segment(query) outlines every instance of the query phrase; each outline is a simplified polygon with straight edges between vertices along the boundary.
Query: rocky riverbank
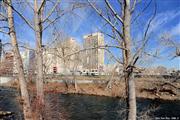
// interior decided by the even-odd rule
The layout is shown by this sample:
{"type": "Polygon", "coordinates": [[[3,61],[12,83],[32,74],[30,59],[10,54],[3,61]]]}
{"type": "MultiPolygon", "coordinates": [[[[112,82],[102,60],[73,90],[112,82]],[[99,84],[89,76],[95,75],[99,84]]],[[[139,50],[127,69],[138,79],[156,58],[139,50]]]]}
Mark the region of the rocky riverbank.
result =
{"type": "MultiPolygon", "coordinates": [[[[80,94],[95,95],[100,96],[119,97],[126,97],[125,88],[125,82],[122,80],[113,80],[112,84],[108,83],[109,82],[104,80],[98,79],[99,80],[93,79],[91,82],[90,79],[84,80],[82,79],[74,81],[72,80],[57,80],[49,79],[44,85],[45,94],[46,93],[52,93],[50,92],[57,93],[61,93],[66,94],[71,93],[76,94],[80,94]]],[[[157,78],[137,78],[135,79],[136,87],[136,96],[139,98],[160,99],[167,100],[180,100],[180,81],[178,80],[169,79],[157,78]]],[[[31,82],[31,83],[28,84],[28,88],[29,90],[34,92],[36,91],[35,84],[31,82]]],[[[10,82],[12,83],[8,85],[12,87],[18,88],[18,83],[16,82],[10,82]]]]}
{"type": "MultiPolygon", "coordinates": [[[[70,93],[77,94],[81,94],[96,95],[101,96],[120,97],[124,97],[126,96],[125,89],[125,82],[123,81],[115,81],[111,84],[107,84],[109,83],[103,81],[102,83],[98,82],[86,83],[81,84],[77,83],[77,85],[73,83],[66,83],[68,82],[61,83],[56,81],[56,82],[45,83],[44,88],[47,93],[49,92],[62,93],[66,94],[70,93]]],[[[167,100],[180,100],[180,81],[174,81],[162,79],[150,79],[138,78],[134,81],[136,81],[136,96],[139,98],[160,99],[167,100]]],[[[35,90],[35,88],[34,84],[30,84],[28,89],[35,90]]]]}

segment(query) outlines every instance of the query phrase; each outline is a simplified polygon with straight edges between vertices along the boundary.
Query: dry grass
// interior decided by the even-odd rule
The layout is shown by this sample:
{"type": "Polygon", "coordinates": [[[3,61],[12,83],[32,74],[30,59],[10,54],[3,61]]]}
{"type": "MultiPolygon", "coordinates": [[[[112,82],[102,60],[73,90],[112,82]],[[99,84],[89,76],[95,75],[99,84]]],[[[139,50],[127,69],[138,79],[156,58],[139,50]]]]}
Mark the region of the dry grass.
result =
{"type": "MultiPolygon", "coordinates": [[[[107,96],[116,97],[124,97],[125,95],[125,85],[124,81],[120,81],[113,84],[112,83],[112,88],[105,90],[106,86],[106,84],[78,84],[78,90],[75,89],[73,84],[69,84],[68,87],[65,84],[61,83],[49,83],[45,84],[45,91],[48,92],[68,93],[70,93],[86,94],[93,95],[107,96]]],[[[178,82],[172,83],[173,85],[177,87],[177,90],[173,88],[170,86],[166,85],[166,88],[170,89],[174,89],[172,90],[176,91],[177,95],[173,95],[169,92],[161,92],[162,94],[157,95],[157,94],[146,91],[143,91],[144,88],[149,89],[156,88],[161,89],[164,84],[167,83],[167,80],[159,79],[143,78],[139,78],[137,79],[136,80],[136,96],[142,98],[148,98],[153,99],[158,98],[162,99],[171,100],[179,99],[180,98],[179,94],[180,95],[178,88],[180,88],[180,84],[178,82]]]]}

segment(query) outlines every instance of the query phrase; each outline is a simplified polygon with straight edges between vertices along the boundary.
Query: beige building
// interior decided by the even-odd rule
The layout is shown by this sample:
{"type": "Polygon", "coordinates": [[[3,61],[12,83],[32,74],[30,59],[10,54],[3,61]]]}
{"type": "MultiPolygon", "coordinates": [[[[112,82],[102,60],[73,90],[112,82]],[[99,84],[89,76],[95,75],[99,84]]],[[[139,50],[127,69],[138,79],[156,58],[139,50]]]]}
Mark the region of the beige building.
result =
{"type": "Polygon", "coordinates": [[[104,35],[102,33],[96,32],[98,33],[88,34],[90,35],[86,35],[82,38],[84,38],[84,42],[83,47],[87,49],[84,53],[83,55],[84,55],[83,65],[83,69],[89,72],[103,72],[104,62],[104,49],[99,49],[95,47],[101,46],[104,46],[104,35]],[[90,49],[88,48],[93,48],[94,47],[96,48],[94,49],[90,49]]]}
{"type": "MultiPolygon", "coordinates": [[[[30,62],[29,64],[30,57],[29,54],[30,56],[30,50],[29,49],[25,49],[21,51],[20,52],[21,57],[23,64],[24,72],[27,73],[28,73],[29,69],[30,62]]],[[[13,73],[17,74],[18,73],[17,64],[15,60],[16,59],[14,56],[14,64],[13,73]]]]}
{"type": "Polygon", "coordinates": [[[80,46],[76,41],[76,40],[72,38],[69,38],[63,41],[59,41],[52,46],[45,50],[43,54],[44,54],[44,61],[45,69],[44,69],[47,74],[57,73],[58,74],[72,74],[73,71],[76,71],[82,68],[81,63],[81,59],[80,54],[73,54],[77,51],[80,50],[80,46]]]}

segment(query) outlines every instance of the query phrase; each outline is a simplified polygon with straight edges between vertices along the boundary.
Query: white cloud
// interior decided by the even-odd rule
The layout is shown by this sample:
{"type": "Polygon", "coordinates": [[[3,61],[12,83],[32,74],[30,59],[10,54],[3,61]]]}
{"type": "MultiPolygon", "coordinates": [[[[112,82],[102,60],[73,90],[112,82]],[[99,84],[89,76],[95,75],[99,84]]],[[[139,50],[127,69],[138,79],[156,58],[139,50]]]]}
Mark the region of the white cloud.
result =
{"type": "MultiPolygon", "coordinates": [[[[180,17],[180,11],[174,10],[169,10],[169,11],[158,13],[156,15],[154,19],[151,24],[148,32],[150,33],[154,32],[152,33],[158,33],[155,35],[159,35],[157,34],[161,35],[163,33],[168,31],[169,33],[170,31],[173,36],[176,35],[176,37],[179,33],[180,35],[180,23],[176,26],[171,29],[166,27],[166,25],[170,24],[172,25],[171,21],[172,22],[175,19],[177,19],[177,17],[180,17]]],[[[144,34],[141,34],[140,30],[136,36],[136,39],[139,40],[141,40],[143,35],[144,34]]],[[[144,32],[146,28],[149,20],[148,20],[143,30],[144,32]]]]}
{"type": "Polygon", "coordinates": [[[157,14],[151,25],[150,30],[150,32],[154,31],[159,30],[166,24],[177,17],[178,16],[180,16],[180,11],[174,10],[170,10],[172,11],[169,11],[157,14]]]}
{"type": "Polygon", "coordinates": [[[170,34],[173,36],[178,36],[179,35],[180,37],[180,21],[177,25],[172,28],[170,34]]]}

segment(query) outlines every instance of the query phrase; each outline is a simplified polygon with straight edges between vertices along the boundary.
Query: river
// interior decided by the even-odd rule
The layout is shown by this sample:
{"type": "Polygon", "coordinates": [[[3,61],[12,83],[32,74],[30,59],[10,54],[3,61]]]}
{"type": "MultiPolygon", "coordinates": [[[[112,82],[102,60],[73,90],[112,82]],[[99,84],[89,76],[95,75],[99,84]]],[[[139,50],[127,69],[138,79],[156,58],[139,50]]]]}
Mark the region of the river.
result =
{"type": "Polygon", "coordinates": [[[17,90],[10,88],[4,87],[0,87],[0,111],[12,112],[13,114],[9,116],[0,116],[0,120],[21,120],[22,116],[22,114],[20,106],[16,99],[19,95],[17,91],[17,90]]]}
{"type": "MultiPolygon", "coordinates": [[[[125,102],[123,99],[106,97],[95,96],[71,94],[48,94],[47,93],[46,98],[48,102],[46,106],[48,110],[47,111],[46,118],[50,117],[50,120],[57,120],[61,118],[67,120],[119,120],[124,119],[126,115],[125,102]],[[53,116],[52,118],[50,111],[57,115],[57,117],[53,116]],[[52,111],[56,109],[56,112],[52,111]]],[[[163,119],[169,119],[173,119],[173,118],[177,120],[180,115],[180,101],[167,101],[161,100],[139,99],[138,97],[137,101],[138,113],[138,120],[163,119]]],[[[0,118],[0,119],[7,120],[21,120],[22,117],[21,114],[22,113],[18,103],[17,103],[15,99],[18,95],[18,93],[16,90],[7,88],[0,88],[0,111],[10,111],[14,113],[14,115],[9,118],[0,118]]]]}

